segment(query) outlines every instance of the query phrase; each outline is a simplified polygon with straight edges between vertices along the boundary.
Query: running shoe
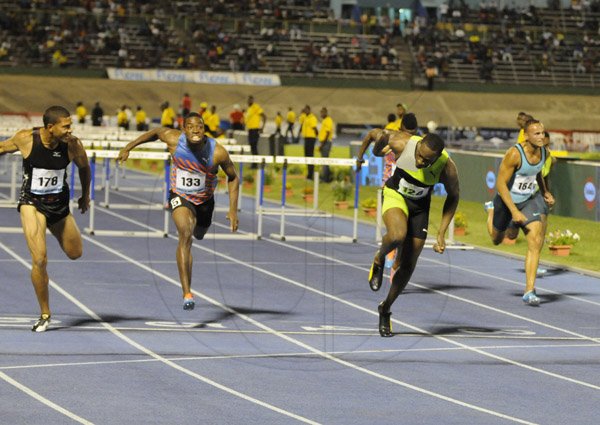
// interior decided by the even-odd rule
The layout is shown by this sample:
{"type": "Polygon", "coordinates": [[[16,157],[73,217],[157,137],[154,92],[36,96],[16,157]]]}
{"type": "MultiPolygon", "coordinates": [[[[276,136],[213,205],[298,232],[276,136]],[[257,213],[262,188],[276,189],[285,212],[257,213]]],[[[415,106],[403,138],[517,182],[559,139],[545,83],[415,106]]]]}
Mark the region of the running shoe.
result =
{"type": "Polygon", "coordinates": [[[379,317],[379,332],[381,337],[392,337],[393,335],[392,331],[391,316],[391,312],[385,313],[383,311],[383,303],[380,303],[378,307],[379,317]]]}
{"type": "Polygon", "coordinates": [[[546,269],[539,267],[538,266],[536,273],[537,277],[541,277],[545,275],[547,273],[547,269],[546,269]]]}
{"type": "Polygon", "coordinates": [[[195,226],[193,233],[194,238],[198,240],[202,240],[204,237],[207,229],[199,226],[195,226]]]}
{"type": "Polygon", "coordinates": [[[381,288],[383,278],[384,270],[384,265],[377,265],[374,261],[370,269],[369,278],[369,283],[370,287],[373,291],[377,291],[381,288]]]}
{"type": "Polygon", "coordinates": [[[189,293],[184,296],[183,309],[186,310],[193,310],[195,307],[195,302],[191,293],[189,293]]]}
{"type": "Polygon", "coordinates": [[[531,306],[539,306],[540,302],[540,298],[536,295],[535,290],[533,290],[524,294],[523,298],[522,298],[525,303],[531,306]]]}
{"type": "Polygon", "coordinates": [[[50,319],[50,315],[48,314],[42,314],[38,320],[36,321],[31,330],[34,332],[45,332],[48,328],[51,320],[50,319]]]}
{"type": "Polygon", "coordinates": [[[489,201],[484,203],[484,209],[487,213],[491,208],[492,210],[494,207],[493,201],[489,201]]]}

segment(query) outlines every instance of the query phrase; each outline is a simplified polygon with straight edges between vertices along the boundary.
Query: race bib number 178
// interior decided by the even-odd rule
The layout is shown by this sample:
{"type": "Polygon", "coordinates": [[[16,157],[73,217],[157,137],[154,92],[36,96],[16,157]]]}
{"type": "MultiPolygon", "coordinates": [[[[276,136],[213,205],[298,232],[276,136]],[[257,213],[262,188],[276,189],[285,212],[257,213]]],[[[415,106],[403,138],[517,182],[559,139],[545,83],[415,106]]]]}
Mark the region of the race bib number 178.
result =
{"type": "Polygon", "coordinates": [[[33,168],[32,172],[31,187],[31,192],[38,195],[53,194],[59,193],[62,191],[65,171],[65,169],[53,170],[37,168],[33,168]]]}

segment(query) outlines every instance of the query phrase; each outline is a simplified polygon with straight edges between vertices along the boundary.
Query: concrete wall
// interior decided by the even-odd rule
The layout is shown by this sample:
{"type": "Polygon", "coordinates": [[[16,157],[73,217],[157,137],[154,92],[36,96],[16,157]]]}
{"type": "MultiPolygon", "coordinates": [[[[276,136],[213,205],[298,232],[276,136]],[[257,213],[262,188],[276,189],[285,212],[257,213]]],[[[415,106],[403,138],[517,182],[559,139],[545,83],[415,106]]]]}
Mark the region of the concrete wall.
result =
{"type": "Polygon", "coordinates": [[[159,105],[167,99],[176,108],[184,92],[189,92],[193,99],[194,110],[202,100],[216,105],[221,117],[226,117],[235,102],[245,107],[247,95],[253,94],[257,103],[262,105],[271,120],[278,110],[285,114],[289,105],[297,111],[307,103],[318,113],[321,106],[327,106],[334,121],[346,123],[384,123],[388,113],[395,111],[395,105],[399,102],[407,104],[410,110],[416,114],[421,124],[433,119],[440,125],[471,126],[514,127],[518,111],[526,111],[542,121],[551,129],[565,129],[600,130],[600,96],[553,94],[531,94],[393,90],[385,89],[286,86],[273,88],[242,86],[215,86],[196,84],[112,81],[105,79],[0,75],[0,112],[41,112],[49,105],[60,104],[74,110],[76,102],[82,100],[90,110],[95,101],[100,101],[106,114],[112,113],[124,103],[134,107],[140,103],[151,116],[159,116],[159,105]]]}

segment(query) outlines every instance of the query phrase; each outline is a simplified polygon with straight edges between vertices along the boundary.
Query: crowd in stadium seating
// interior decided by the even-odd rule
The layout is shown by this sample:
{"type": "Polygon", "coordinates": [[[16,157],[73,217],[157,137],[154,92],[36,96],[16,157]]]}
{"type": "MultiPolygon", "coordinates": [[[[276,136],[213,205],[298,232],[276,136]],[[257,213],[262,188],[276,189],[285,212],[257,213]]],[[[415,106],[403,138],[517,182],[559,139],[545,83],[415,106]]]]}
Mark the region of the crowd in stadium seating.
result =
{"type": "Polygon", "coordinates": [[[478,9],[470,9],[463,0],[451,0],[439,6],[436,16],[416,16],[412,22],[391,21],[385,16],[379,18],[365,13],[354,26],[354,31],[346,34],[311,32],[311,25],[316,23],[336,25],[327,0],[257,0],[245,2],[229,0],[0,0],[0,64],[89,68],[101,69],[107,66],[132,67],[150,67],[269,72],[281,74],[336,75],[335,70],[347,70],[358,73],[375,71],[392,78],[403,78],[401,57],[406,47],[394,37],[401,33],[411,45],[415,62],[422,72],[450,80],[465,66],[478,70],[480,81],[493,81],[498,70],[511,65],[513,74],[521,72],[515,64],[527,64],[538,76],[550,76],[555,70],[566,69],[570,74],[587,75],[596,73],[600,63],[599,0],[573,0],[571,9],[564,13],[553,13],[553,8],[541,9],[531,6],[499,8],[495,0],[481,3],[478,9]]]}
{"type": "Polygon", "coordinates": [[[408,26],[405,36],[409,39],[414,49],[416,62],[424,70],[432,66],[439,70],[439,75],[446,78],[450,77],[450,64],[453,62],[478,66],[481,81],[491,81],[494,70],[498,64],[518,61],[530,64],[539,75],[549,75],[553,66],[561,62],[571,62],[575,64],[577,73],[593,73],[600,62],[600,54],[595,47],[600,45],[598,18],[600,10],[600,1],[573,1],[572,8],[563,15],[550,13],[551,9],[539,9],[531,5],[516,8],[507,6],[500,10],[495,1],[482,2],[478,10],[470,10],[463,1],[453,1],[441,5],[436,16],[425,18],[418,16],[408,26]]]}

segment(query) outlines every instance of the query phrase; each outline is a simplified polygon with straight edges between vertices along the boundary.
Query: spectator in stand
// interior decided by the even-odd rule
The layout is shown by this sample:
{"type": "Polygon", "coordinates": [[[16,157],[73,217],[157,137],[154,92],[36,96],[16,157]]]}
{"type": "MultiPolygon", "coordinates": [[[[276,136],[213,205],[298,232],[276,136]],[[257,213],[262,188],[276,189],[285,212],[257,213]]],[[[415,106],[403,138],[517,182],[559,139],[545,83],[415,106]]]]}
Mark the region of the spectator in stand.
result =
{"type": "Polygon", "coordinates": [[[77,103],[76,110],[76,114],[78,121],[78,123],[83,124],[85,123],[85,119],[87,114],[87,110],[81,101],[77,103]]]}
{"type": "Polygon", "coordinates": [[[136,125],[136,130],[139,131],[147,131],[148,129],[147,122],[146,124],[147,117],[146,113],[143,109],[141,105],[137,105],[137,110],[135,115],[136,125]]]}
{"type": "Polygon", "coordinates": [[[244,115],[239,104],[234,104],[233,109],[230,114],[230,118],[231,128],[233,130],[243,130],[244,128],[244,115]]]}
{"type": "Polygon", "coordinates": [[[101,126],[103,121],[104,112],[102,108],[101,107],[99,102],[96,102],[91,114],[92,124],[94,126],[101,126]]]}

